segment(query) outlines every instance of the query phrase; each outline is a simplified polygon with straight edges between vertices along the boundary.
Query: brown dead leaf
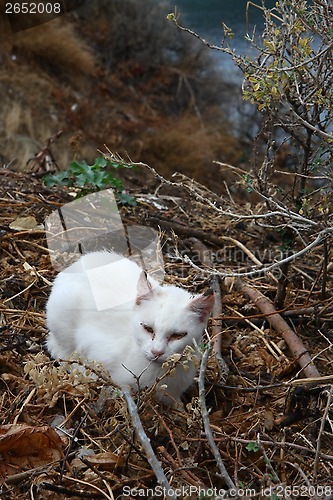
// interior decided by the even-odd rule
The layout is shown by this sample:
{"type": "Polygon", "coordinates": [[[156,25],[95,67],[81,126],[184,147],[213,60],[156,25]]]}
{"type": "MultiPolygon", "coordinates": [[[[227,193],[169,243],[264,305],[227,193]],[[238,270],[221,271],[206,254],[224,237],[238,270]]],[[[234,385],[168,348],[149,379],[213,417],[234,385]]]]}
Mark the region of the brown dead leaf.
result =
{"type": "Polygon", "coordinates": [[[98,466],[100,470],[112,470],[125,464],[126,458],[125,454],[117,455],[111,452],[103,452],[94,455],[90,455],[84,458],[89,464],[94,466],[98,466]]]}
{"type": "Polygon", "coordinates": [[[267,373],[271,373],[274,371],[274,367],[277,363],[276,359],[265,349],[263,348],[259,348],[258,350],[261,357],[265,364],[267,373]]]}
{"type": "Polygon", "coordinates": [[[266,409],[263,415],[264,419],[264,421],[263,423],[266,431],[268,430],[272,430],[274,426],[274,416],[272,411],[268,409],[266,409]]]}
{"type": "Polygon", "coordinates": [[[62,448],[62,441],[58,434],[50,427],[46,425],[38,427],[22,424],[8,424],[0,426],[0,454],[2,458],[0,465],[0,477],[3,477],[59,460],[63,457],[62,448]]]}
{"type": "Polygon", "coordinates": [[[44,229],[43,226],[38,224],[34,216],[28,216],[24,217],[20,217],[11,222],[9,225],[10,228],[17,231],[21,231],[37,229],[44,229]]]}

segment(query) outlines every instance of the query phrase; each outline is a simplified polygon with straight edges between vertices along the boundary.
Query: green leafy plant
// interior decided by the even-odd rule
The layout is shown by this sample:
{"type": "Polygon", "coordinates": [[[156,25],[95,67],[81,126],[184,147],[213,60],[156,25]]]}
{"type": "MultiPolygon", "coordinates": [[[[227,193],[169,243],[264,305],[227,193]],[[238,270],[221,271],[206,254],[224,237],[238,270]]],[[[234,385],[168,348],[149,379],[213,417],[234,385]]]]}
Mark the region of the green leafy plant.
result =
{"type": "Polygon", "coordinates": [[[78,189],[77,197],[83,196],[89,193],[108,188],[114,188],[117,198],[121,204],[136,205],[136,200],[131,196],[123,192],[122,181],[114,175],[114,170],[121,168],[131,168],[133,166],[100,157],[99,156],[91,166],[84,160],[80,162],[76,161],[71,162],[68,170],[62,171],[57,174],[48,174],[43,177],[43,181],[46,186],[63,186],[72,187],[78,189]]]}
{"type": "Polygon", "coordinates": [[[254,190],[253,183],[253,179],[250,174],[244,174],[243,177],[246,187],[246,191],[248,192],[252,192],[254,190]]]}
{"type": "Polygon", "coordinates": [[[248,452],[257,452],[259,449],[259,447],[257,443],[255,442],[251,442],[247,444],[246,447],[245,447],[248,452]]]}

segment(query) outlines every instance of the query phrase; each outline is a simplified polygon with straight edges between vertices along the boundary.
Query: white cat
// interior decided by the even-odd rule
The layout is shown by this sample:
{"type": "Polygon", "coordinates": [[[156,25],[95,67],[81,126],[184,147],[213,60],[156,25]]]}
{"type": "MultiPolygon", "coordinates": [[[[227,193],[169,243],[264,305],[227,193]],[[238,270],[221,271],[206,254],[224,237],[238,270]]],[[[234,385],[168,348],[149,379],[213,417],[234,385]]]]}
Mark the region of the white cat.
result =
{"type": "MultiPolygon", "coordinates": [[[[161,366],[171,354],[182,353],[186,345],[193,345],[193,340],[199,343],[214,302],[214,297],[211,290],[201,295],[191,295],[186,291],[173,285],[161,285],[153,278],[149,276],[134,262],[116,253],[103,251],[86,254],[56,277],[47,305],[47,325],[50,331],[47,341],[48,350],[54,358],[69,359],[74,352],[78,353],[89,361],[101,362],[110,373],[113,381],[120,387],[126,385],[133,387],[152,387],[167,369],[161,366]]],[[[167,375],[157,386],[156,395],[163,403],[174,406],[180,403],[180,395],[192,384],[195,374],[195,367],[191,362],[187,369],[178,363],[174,375],[167,375]],[[167,386],[165,393],[159,385],[167,386]]]]}

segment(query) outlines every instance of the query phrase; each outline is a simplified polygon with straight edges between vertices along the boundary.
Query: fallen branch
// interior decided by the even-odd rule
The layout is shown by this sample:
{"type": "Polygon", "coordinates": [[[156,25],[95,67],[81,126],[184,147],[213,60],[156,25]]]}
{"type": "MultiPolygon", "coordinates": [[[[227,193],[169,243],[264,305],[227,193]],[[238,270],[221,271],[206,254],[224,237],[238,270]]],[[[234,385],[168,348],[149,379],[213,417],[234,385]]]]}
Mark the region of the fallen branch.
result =
{"type": "Polygon", "coordinates": [[[264,385],[257,385],[252,387],[232,386],[219,383],[212,383],[212,386],[219,387],[225,390],[240,392],[246,392],[250,393],[268,390],[273,388],[284,387],[296,387],[302,385],[307,385],[321,387],[325,388],[327,386],[326,382],[333,382],[333,375],[327,375],[329,376],[311,377],[307,378],[295,379],[290,380],[290,381],[264,385]]]}
{"type": "Polygon", "coordinates": [[[151,445],[148,437],[143,428],[137,409],[137,407],[132,397],[131,390],[127,387],[122,387],[122,392],[127,404],[128,410],[132,421],[133,427],[136,431],[136,432],[145,451],[147,459],[154,472],[158,482],[164,490],[165,494],[165,498],[170,499],[178,499],[173,489],[169,483],[162,469],[161,464],[157,458],[151,445]]]}
{"type": "Polygon", "coordinates": [[[206,348],[203,354],[200,368],[198,386],[199,384],[199,401],[203,423],[206,436],[210,447],[212,451],[219,469],[222,478],[225,482],[228,487],[236,492],[236,487],[229,475],[225,467],[223,462],[219,451],[214,439],[210,425],[209,416],[206,404],[205,397],[205,375],[210,349],[206,348]]]}
{"type": "MultiPolygon", "coordinates": [[[[87,491],[81,490],[76,489],[74,490],[58,485],[45,481],[43,481],[38,484],[38,492],[47,491],[53,492],[58,494],[59,496],[66,495],[67,498],[74,497],[94,499],[101,499],[101,493],[91,493],[87,491]]],[[[105,498],[110,498],[109,496],[105,498]]],[[[90,486],[94,487],[93,485],[90,486]]]]}
{"type": "MultiPolygon", "coordinates": [[[[284,442],[273,440],[275,441],[267,440],[261,440],[261,443],[267,445],[284,449],[290,448],[300,452],[303,456],[316,454],[316,450],[294,443],[283,441],[284,442]]],[[[253,439],[240,438],[226,435],[222,437],[217,437],[216,440],[221,443],[226,443],[233,442],[243,444],[248,444],[253,443],[253,439]]],[[[323,460],[333,461],[333,455],[330,455],[320,452],[319,455],[323,460]]],[[[188,441],[200,441],[205,442],[207,438],[192,437],[194,438],[188,437],[187,438],[188,441]]]]}
{"type": "MultiPolygon", "coordinates": [[[[320,374],[313,362],[306,348],[300,339],[281,316],[277,312],[271,301],[260,292],[246,284],[238,278],[234,283],[235,288],[245,296],[248,296],[254,303],[262,313],[267,314],[267,319],[272,327],[279,332],[282,337],[287,344],[295,360],[297,360],[305,376],[315,378],[320,377],[320,374]]],[[[231,280],[225,280],[225,283],[231,283],[231,280]]]]}
{"type": "Polygon", "coordinates": [[[180,224],[173,221],[166,220],[161,217],[150,217],[146,220],[155,227],[160,227],[161,229],[172,230],[178,235],[183,237],[196,239],[210,243],[219,247],[223,246],[223,237],[212,234],[201,229],[180,224]]]}
{"type": "MultiPolygon", "coordinates": [[[[104,497],[108,500],[113,500],[113,498],[105,492],[98,487],[92,483],[87,482],[89,481],[84,481],[79,479],[75,477],[67,476],[63,476],[64,479],[77,483],[81,485],[89,486],[89,487],[94,489],[96,490],[104,497]]],[[[49,484],[51,483],[47,483],[45,484],[49,484]]]]}
{"type": "MultiPolygon", "coordinates": [[[[218,236],[212,235],[203,231],[173,222],[154,217],[147,219],[153,224],[157,225],[162,228],[166,228],[174,230],[179,235],[189,237],[200,238],[201,240],[209,242],[219,247],[223,246],[223,241],[229,241],[236,245],[254,261],[257,267],[250,271],[230,272],[222,272],[217,270],[212,267],[201,268],[194,263],[186,254],[184,257],[184,261],[189,264],[195,269],[203,273],[214,276],[227,277],[248,277],[267,274],[276,282],[276,278],[271,273],[271,271],[297,259],[325,241],[333,232],[333,227],[322,229],[316,236],[315,240],[310,243],[297,252],[289,255],[280,260],[265,266],[240,242],[234,238],[223,236],[218,236]]],[[[282,216],[287,216],[283,212],[282,216]]],[[[246,216],[252,218],[256,216],[246,216]]]]}

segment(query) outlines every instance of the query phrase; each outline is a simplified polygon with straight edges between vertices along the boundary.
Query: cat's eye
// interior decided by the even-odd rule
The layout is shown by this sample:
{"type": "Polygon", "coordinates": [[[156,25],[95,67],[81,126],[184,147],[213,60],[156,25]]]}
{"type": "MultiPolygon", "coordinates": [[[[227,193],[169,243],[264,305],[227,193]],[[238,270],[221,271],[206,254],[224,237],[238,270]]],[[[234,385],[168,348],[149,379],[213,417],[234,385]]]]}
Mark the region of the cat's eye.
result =
{"type": "Polygon", "coordinates": [[[185,331],[183,332],[176,332],[172,333],[169,337],[169,341],[173,341],[182,339],[183,338],[187,335],[187,332],[185,331]]]}
{"type": "Polygon", "coordinates": [[[150,326],[143,323],[141,323],[141,324],[146,332],[150,334],[152,336],[154,336],[154,331],[153,327],[150,326]]]}

